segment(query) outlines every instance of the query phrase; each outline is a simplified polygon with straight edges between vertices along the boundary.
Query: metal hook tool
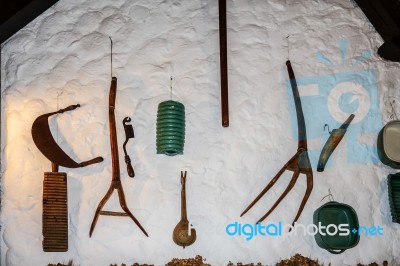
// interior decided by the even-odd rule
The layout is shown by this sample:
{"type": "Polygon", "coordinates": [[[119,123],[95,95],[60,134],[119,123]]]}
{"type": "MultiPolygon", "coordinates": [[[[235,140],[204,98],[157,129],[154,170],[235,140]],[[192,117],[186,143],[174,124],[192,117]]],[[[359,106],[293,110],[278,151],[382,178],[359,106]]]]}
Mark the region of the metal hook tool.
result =
{"type": "Polygon", "coordinates": [[[311,193],[313,186],[313,174],[311,165],[308,154],[306,130],[304,115],[302,109],[300,97],[294,73],[289,60],[287,60],[286,63],[292,89],[295,104],[298,126],[298,146],[297,151],[293,157],[285,164],[268,184],[246,209],[243,212],[240,216],[242,216],[250,210],[258,201],[261,197],[265,195],[272,186],[276,183],[283,173],[287,170],[294,172],[289,184],[283,193],[267,213],[260,218],[258,222],[261,222],[268,217],[295,185],[300,174],[306,174],[307,186],[305,194],[303,198],[296,216],[293,221],[292,226],[297,221],[300,216],[311,193]]]}
{"type": "Polygon", "coordinates": [[[132,124],[126,124],[132,121],[130,117],[126,117],[123,119],[123,123],[126,139],[123,144],[123,148],[125,156],[125,160],[127,167],[127,172],[130,177],[134,177],[135,175],[133,168],[131,164],[131,160],[126,150],[126,145],[128,141],[130,138],[134,138],[134,132],[132,124]]]}

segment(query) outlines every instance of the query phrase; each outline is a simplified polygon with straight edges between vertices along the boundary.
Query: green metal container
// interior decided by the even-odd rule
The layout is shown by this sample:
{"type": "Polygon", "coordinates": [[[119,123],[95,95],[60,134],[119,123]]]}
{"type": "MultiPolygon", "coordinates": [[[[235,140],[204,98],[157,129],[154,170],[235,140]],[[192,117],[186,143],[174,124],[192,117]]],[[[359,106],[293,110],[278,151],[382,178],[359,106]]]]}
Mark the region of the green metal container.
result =
{"type": "Polygon", "coordinates": [[[156,140],[157,154],[164,154],[170,156],[178,155],[179,154],[183,154],[184,145],[185,141],[185,108],[183,104],[179,102],[171,100],[162,102],[158,106],[157,119],[156,140]]]}
{"type": "Polygon", "coordinates": [[[337,232],[333,235],[331,235],[326,232],[321,232],[320,230],[314,235],[317,245],[333,254],[339,254],[350,248],[355,247],[358,243],[360,239],[358,232],[352,232],[353,229],[359,230],[359,224],[357,215],[354,209],[350,205],[345,204],[332,201],[325,204],[316,210],[313,215],[313,223],[318,227],[333,225],[328,229],[331,234],[336,231],[330,228],[338,228],[337,232]],[[344,234],[339,228],[344,228],[343,226],[339,227],[339,226],[347,223],[348,234],[344,234]],[[344,235],[340,235],[341,232],[344,235]]]}
{"type": "Polygon", "coordinates": [[[380,132],[378,136],[377,145],[378,151],[378,155],[380,159],[384,164],[389,166],[395,169],[400,169],[400,120],[395,120],[386,124],[380,132]]]}
{"type": "Polygon", "coordinates": [[[396,223],[400,223],[400,173],[396,173],[398,174],[392,174],[388,175],[388,181],[387,179],[388,186],[389,202],[392,219],[392,221],[396,223]]]}

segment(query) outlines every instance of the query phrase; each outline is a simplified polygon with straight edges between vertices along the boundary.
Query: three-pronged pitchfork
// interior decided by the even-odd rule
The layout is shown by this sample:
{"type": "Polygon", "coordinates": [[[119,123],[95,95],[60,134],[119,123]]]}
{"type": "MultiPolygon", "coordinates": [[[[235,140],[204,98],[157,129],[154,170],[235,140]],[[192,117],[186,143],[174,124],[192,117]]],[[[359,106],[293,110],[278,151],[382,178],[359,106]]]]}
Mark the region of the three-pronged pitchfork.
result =
{"type": "Polygon", "coordinates": [[[268,217],[284,198],[295,185],[300,174],[305,174],[307,179],[307,188],[304,196],[296,216],[293,221],[292,226],[298,220],[311,193],[313,186],[313,174],[307,150],[307,141],[305,121],[296,80],[289,59],[286,63],[293,95],[295,104],[298,128],[298,146],[297,151],[293,157],[285,164],[275,176],[254,200],[244,211],[241,215],[242,216],[257,203],[257,202],[277,181],[283,173],[287,170],[294,172],[289,184],[283,193],[271,208],[264,216],[260,218],[258,222],[261,222],[268,217]]]}

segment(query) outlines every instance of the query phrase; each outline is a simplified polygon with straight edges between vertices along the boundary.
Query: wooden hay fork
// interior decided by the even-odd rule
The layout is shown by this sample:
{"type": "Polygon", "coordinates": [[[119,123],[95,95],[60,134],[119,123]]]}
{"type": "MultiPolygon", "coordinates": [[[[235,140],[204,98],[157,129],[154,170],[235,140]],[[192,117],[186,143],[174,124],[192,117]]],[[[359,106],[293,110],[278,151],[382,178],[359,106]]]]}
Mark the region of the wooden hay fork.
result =
{"type": "Polygon", "coordinates": [[[311,193],[313,186],[313,174],[307,150],[307,142],[306,129],[303,111],[302,109],[300,97],[294,73],[289,60],[286,63],[291,85],[295,104],[298,127],[298,146],[297,151],[293,157],[285,164],[275,176],[247,208],[243,212],[240,216],[242,216],[255,205],[260,198],[274,185],[283,173],[287,170],[294,172],[289,184],[283,193],[267,213],[258,220],[259,223],[269,216],[282,200],[290,191],[296,183],[300,174],[305,174],[307,179],[307,188],[304,196],[296,216],[293,221],[292,226],[298,220],[311,193]]]}
{"type": "Polygon", "coordinates": [[[131,212],[128,208],[126,202],[120,177],[120,171],[118,153],[118,148],[116,128],[114,109],[115,111],[115,104],[117,84],[117,77],[112,77],[110,89],[109,100],[109,116],[110,138],[112,161],[112,179],[111,184],[108,190],[103,198],[100,202],[96,210],[91,226],[89,236],[91,237],[97,222],[99,215],[116,216],[126,216],[130,217],[146,236],[149,236],[145,230],[131,212]],[[115,189],[116,189],[118,193],[119,201],[121,207],[124,212],[102,211],[105,204],[110,198],[112,194],[115,189]]]}

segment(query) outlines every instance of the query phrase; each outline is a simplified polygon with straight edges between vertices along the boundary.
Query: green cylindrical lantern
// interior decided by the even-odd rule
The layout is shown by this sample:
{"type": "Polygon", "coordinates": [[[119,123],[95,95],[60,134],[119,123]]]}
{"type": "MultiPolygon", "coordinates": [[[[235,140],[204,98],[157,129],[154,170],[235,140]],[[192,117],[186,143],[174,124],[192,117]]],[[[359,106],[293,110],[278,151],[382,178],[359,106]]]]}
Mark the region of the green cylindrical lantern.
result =
{"type": "Polygon", "coordinates": [[[183,104],[179,102],[171,100],[166,101],[162,102],[158,105],[157,120],[156,141],[157,150],[157,154],[164,154],[169,156],[173,156],[179,154],[183,154],[184,145],[185,139],[185,108],[183,104]]]}

